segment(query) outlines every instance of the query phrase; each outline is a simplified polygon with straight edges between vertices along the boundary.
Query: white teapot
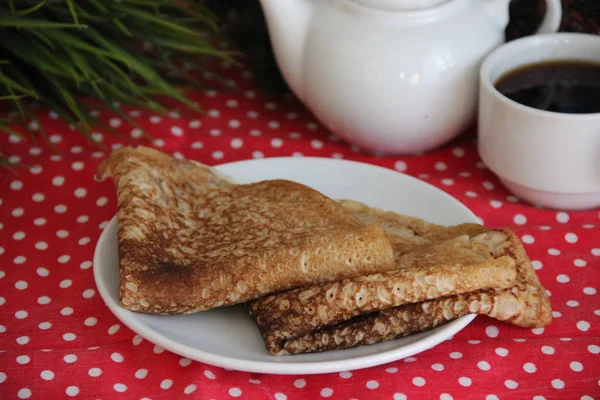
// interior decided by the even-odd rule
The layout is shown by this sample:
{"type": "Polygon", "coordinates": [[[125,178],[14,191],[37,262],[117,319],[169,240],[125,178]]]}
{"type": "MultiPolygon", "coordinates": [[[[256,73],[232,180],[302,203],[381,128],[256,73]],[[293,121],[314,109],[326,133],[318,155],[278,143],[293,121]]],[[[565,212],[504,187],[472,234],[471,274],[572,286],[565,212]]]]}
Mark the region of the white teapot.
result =
{"type": "MultiPolygon", "coordinates": [[[[371,151],[393,154],[411,154],[430,150],[454,138],[473,122],[477,109],[478,71],[484,56],[504,42],[504,31],[509,19],[509,0],[261,0],[278,65],[287,83],[296,95],[328,129],[350,142],[371,151]]],[[[538,33],[548,33],[558,30],[561,18],[561,0],[547,0],[547,12],[538,33]]]]}

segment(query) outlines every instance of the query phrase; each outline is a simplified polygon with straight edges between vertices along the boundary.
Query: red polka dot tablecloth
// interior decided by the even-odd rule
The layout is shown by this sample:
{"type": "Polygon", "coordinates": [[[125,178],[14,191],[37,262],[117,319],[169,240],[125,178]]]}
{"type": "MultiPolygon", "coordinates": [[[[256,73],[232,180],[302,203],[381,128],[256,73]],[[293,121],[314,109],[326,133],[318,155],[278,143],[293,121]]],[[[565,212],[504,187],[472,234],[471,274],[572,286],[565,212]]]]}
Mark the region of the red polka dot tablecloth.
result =
{"type": "MultiPolygon", "coordinates": [[[[241,92],[210,91],[191,94],[208,112],[204,117],[175,112],[162,116],[135,109],[123,109],[155,138],[151,141],[116,115],[96,110],[99,117],[123,134],[122,138],[101,130],[92,135],[106,145],[105,150],[87,142],[49,110],[37,109],[37,115],[57,153],[40,141],[34,143],[6,135],[0,138],[0,147],[11,162],[26,164],[28,169],[0,169],[0,398],[170,399],[175,398],[219,399],[433,399],[600,399],[600,241],[600,211],[560,212],[535,208],[512,196],[479,160],[471,133],[438,150],[416,157],[387,157],[369,154],[330,135],[294,97],[266,98],[248,71],[233,71],[226,63],[222,67],[242,88],[241,92]],[[313,156],[342,158],[375,164],[412,175],[444,190],[466,204],[489,226],[509,226],[519,234],[552,301],[554,321],[546,329],[521,329],[481,316],[450,340],[413,357],[373,368],[323,375],[283,376],[231,371],[182,358],[148,342],[122,325],[104,304],[96,289],[91,268],[94,244],[116,210],[116,198],[112,182],[94,182],[96,165],[113,149],[136,142],[151,145],[177,157],[187,157],[211,165],[246,159],[281,156],[313,156]]],[[[32,123],[29,128],[38,134],[40,127],[32,123]]]]}

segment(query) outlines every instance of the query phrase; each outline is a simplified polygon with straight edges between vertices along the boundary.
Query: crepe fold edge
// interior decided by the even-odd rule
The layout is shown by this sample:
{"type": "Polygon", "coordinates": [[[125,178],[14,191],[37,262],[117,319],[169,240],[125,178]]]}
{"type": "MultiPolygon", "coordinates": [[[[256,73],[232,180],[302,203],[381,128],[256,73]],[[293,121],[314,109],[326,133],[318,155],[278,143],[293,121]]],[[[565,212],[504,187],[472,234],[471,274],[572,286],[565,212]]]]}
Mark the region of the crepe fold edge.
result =
{"type": "Polygon", "coordinates": [[[258,325],[268,351],[273,355],[295,354],[353,347],[358,345],[375,343],[404,336],[432,328],[470,313],[482,314],[523,327],[538,327],[548,325],[552,319],[550,302],[534,271],[522,245],[514,233],[506,228],[478,235],[474,239],[484,242],[498,238],[493,236],[493,232],[502,232],[505,236],[505,240],[493,246],[497,255],[501,254],[513,260],[516,268],[517,279],[506,287],[498,286],[394,307],[384,308],[337,321],[329,325],[310,330],[305,326],[301,334],[290,337],[281,334],[282,330],[294,331],[293,324],[278,325],[279,333],[265,325],[261,326],[256,314],[250,311],[258,325]]]}

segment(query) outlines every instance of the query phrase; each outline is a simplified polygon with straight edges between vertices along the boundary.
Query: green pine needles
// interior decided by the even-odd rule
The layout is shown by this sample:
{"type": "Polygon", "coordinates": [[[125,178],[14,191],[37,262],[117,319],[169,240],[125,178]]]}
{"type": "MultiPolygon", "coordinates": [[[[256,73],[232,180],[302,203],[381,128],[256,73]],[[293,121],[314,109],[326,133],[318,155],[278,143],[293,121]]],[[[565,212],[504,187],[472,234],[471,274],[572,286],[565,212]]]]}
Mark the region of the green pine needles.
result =
{"type": "MultiPolygon", "coordinates": [[[[214,33],[218,33],[216,17],[198,0],[0,0],[0,105],[8,104],[21,123],[36,126],[36,119],[28,104],[33,101],[46,105],[90,139],[92,126],[100,125],[111,129],[88,112],[93,108],[101,106],[110,109],[135,126],[134,121],[119,108],[120,104],[163,112],[168,111],[163,99],[172,99],[200,112],[199,106],[188,99],[183,91],[183,87],[204,87],[194,70],[210,74],[203,65],[204,58],[218,58],[231,61],[232,53],[217,49],[214,44],[214,33]]],[[[19,135],[11,127],[16,121],[12,119],[0,119],[0,131],[19,135]]],[[[45,135],[41,127],[37,126],[40,135],[45,135]]]]}

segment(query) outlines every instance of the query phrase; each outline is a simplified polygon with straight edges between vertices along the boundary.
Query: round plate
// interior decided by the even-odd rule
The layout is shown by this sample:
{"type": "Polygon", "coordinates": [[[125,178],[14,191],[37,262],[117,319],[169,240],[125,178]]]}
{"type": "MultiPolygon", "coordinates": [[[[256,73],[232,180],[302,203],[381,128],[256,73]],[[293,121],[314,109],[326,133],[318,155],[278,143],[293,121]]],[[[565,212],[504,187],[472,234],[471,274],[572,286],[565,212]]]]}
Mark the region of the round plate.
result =
{"type": "MultiPolygon", "coordinates": [[[[119,272],[116,217],[114,217],[99,238],[94,255],[94,275],[99,292],[109,308],[124,324],[147,340],[184,357],[220,367],[253,372],[279,374],[312,374],[345,371],[379,365],[407,357],[428,349],[451,337],[473,320],[476,315],[468,315],[428,331],[383,343],[321,353],[289,356],[273,356],[268,354],[258,330],[253,321],[241,306],[216,309],[189,315],[161,316],[131,312],[119,306],[119,272]]],[[[427,183],[391,170],[362,163],[322,158],[273,158],[236,162],[215,167],[241,184],[275,178],[291,180],[307,185],[334,199],[347,199],[359,201],[375,207],[418,217],[434,223],[449,225],[478,221],[474,214],[459,201],[427,183]]]]}

